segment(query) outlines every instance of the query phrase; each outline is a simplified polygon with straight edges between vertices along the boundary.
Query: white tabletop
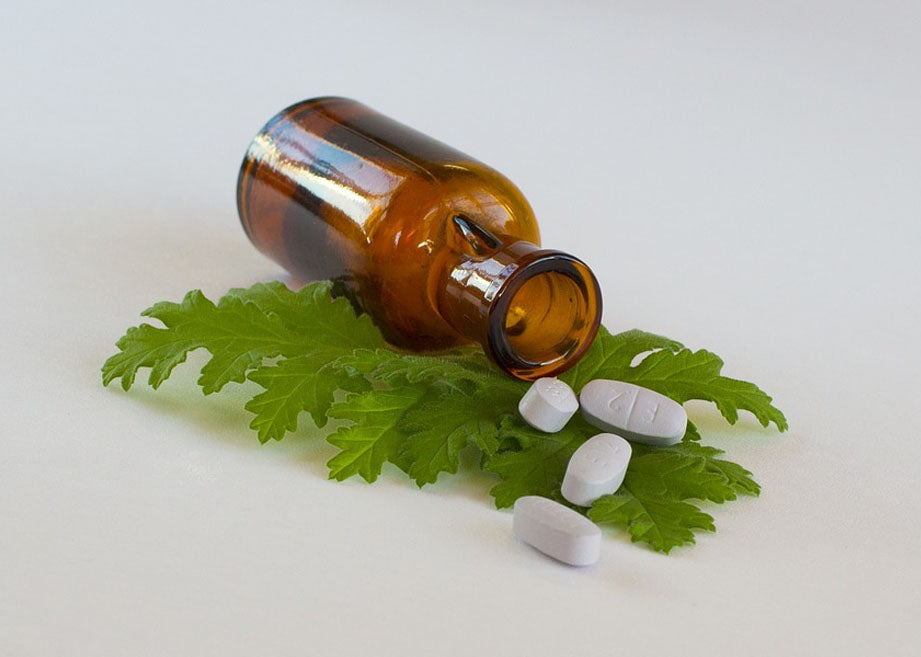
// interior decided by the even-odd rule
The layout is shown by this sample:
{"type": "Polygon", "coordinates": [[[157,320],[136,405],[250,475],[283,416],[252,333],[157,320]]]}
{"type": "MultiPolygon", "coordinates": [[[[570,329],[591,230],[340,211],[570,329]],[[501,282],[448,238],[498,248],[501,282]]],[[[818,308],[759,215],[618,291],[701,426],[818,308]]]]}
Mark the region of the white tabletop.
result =
{"type": "Polygon", "coordinates": [[[0,433],[0,655],[126,655],[918,655],[919,647],[921,512],[919,412],[921,295],[921,49],[918,2],[490,3],[192,3],[184,1],[6,6],[1,24],[0,292],[2,357],[0,433]],[[248,243],[235,216],[234,182],[242,151],[264,119],[294,100],[324,94],[351,95],[496,167],[520,184],[538,212],[546,245],[575,253],[593,265],[605,291],[607,327],[655,331],[722,355],[728,375],[753,380],[770,392],[791,421],[787,435],[764,430],[748,415],[731,431],[706,404],[689,406],[706,439],[755,472],[762,497],[707,508],[719,531],[667,557],[633,545],[616,532],[605,537],[601,562],[590,569],[566,569],[512,539],[510,513],[492,508],[489,476],[471,471],[420,491],[392,466],[376,484],[329,482],[323,465],[335,450],[311,427],[282,442],[260,446],[241,404],[256,388],[237,386],[205,399],[195,387],[195,357],[158,391],[103,389],[98,368],[144,307],[200,286],[209,295],[283,274],[248,243]]]}

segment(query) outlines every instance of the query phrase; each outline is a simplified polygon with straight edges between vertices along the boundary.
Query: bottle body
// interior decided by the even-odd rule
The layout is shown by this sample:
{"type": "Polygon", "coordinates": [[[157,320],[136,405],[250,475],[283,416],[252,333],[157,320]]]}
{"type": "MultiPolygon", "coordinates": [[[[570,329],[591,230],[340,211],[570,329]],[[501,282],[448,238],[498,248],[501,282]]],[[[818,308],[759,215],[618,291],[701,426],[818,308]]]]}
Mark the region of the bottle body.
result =
{"type": "Polygon", "coordinates": [[[600,317],[600,295],[591,272],[576,258],[539,248],[540,236],[533,212],[523,195],[508,179],[482,163],[350,99],[320,98],[297,103],[272,118],[251,143],[242,165],[237,188],[238,207],[245,230],[257,248],[303,280],[331,279],[345,285],[394,345],[416,349],[440,349],[471,340],[480,342],[492,358],[512,374],[525,377],[562,370],[593,337],[600,317]],[[524,333],[548,346],[537,346],[517,369],[500,362],[503,340],[515,360],[524,333]],[[530,321],[518,328],[522,304],[531,298],[530,321]],[[575,314],[577,327],[552,327],[568,323],[575,314]],[[552,356],[553,365],[543,363],[543,356],[552,356]]]}

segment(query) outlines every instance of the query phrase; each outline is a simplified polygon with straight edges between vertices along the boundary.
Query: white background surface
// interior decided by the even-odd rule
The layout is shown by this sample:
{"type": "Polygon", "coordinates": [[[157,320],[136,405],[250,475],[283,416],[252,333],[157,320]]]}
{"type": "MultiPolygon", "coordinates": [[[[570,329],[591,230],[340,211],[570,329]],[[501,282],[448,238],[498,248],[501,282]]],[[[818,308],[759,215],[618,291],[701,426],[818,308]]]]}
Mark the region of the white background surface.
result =
{"type": "Polygon", "coordinates": [[[0,25],[0,276],[3,411],[0,415],[0,655],[31,655],[918,655],[921,605],[919,460],[921,245],[921,10],[917,2],[491,3],[301,2],[279,3],[6,3],[0,25]],[[392,469],[374,486],[326,481],[324,464],[334,450],[309,428],[281,443],[259,446],[241,406],[251,388],[202,399],[188,365],[159,391],[102,389],[98,368],[142,308],[199,286],[211,295],[281,274],[247,242],[236,217],[233,192],[238,163],[251,136],[270,115],[295,100],[322,94],[351,95],[494,166],[519,183],[539,213],[545,244],[579,254],[595,268],[606,295],[605,323],[615,331],[639,326],[721,354],[729,375],[754,380],[775,396],[793,428],[781,437],[746,419],[731,433],[708,406],[691,408],[707,439],[753,470],[764,489],[761,498],[710,508],[719,531],[666,558],[610,535],[596,568],[567,569],[514,542],[510,514],[492,509],[489,477],[472,472],[421,491],[392,469]]]}

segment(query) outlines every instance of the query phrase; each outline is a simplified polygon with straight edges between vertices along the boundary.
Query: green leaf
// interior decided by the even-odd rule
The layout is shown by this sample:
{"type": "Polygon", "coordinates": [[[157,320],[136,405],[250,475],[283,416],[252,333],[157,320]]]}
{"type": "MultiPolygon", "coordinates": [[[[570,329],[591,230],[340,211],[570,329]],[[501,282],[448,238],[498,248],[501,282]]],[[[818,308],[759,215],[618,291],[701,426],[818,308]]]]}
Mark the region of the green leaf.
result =
{"type": "Polygon", "coordinates": [[[544,433],[527,425],[518,417],[511,417],[502,422],[500,429],[500,441],[507,444],[510,438],[521,448],[501,451],[487,459],[485,469],[498,475],[503,480],[491,489],[497,508],[510,507],[517,498],[527,495],[539,495],[561,500],[560,487],[566,466],[573,452],[587,439],[599,431],[575,416],[559,433],[544,433]]]}
{"type": "Polygon", "coordinates": [[[387,348],[369,349],[357,349],[337,360],[335,366],[353,374],[362,374],[394,386],[403,383],[436,382],[440,385],[453,388],[462,395],[466,384],[472,384],[479,389],[501,390],[522,395],[527,389],[527,384],[513,379],[501,372],[485,358],[480,347],[468,347],[430,355],[408,353],[387,348]]]}
{"type": "Polygon", "coordinates": [[[655,550],[667,553],[674,547],[694,543],[694,530],[714,531],[713,518],[685,500],[694,499],[720,503],[736,499],[737,494],[757,495],[760,488],[751,478],[751,474],[736,464],[716,458],[722,450],[691,443],[682,443],[670,447],[656,448],[634,445],[634,455],[630,462],[624,483],[616,493],[597,500],[587,514],[595,522],[621,528],[627,531],[634,542],[646,543],[655,550]]]}
{"type": "Polygon", "coordinates": [[[247,376],[266,389],[245,406],[256,415],[251,425],[258,433],[260,440],[279,439],[296,428],[299,412],[308,410],[318,427],[326,424],[326,413],[337,389],[359,391],[368,388],[367,381],[335,369],[330,365],[333,361],[357,348],[373,348],[385,343],[367,316],[357,317],[346,299],[331,299],[328,283],[315,283],[294,292],[278,282],[256,284],[250,288],[232,290],[215,305],[199,291],[190,292],[181,303],[163,302],[154,305],[142,314],[164,323],[165,329],[146,324],[130,329],[117,345],[121,351],[107,361],[103,368],[104,385],[119,377],[127,391],[140,367],[151,367],[150,384],[157,388],[192,349],[204,347],[213,355],[202,369],[199,381],[205,394],[216,392],[229,382],[243,382],[247,376]],[[266,359],[285,357],[277,363],[266,364],[266,359]]]}
{"type": "MultiPolygon", "coordinates": [[[[266,390],[246,404],[247,409],[256,414],[251,424],[263,442],[271,439],[280,440],[288,432],[296,429],[300,411],[308,411],[317,427],[326,426],[328,410],[333,401],[336,390],[358,392],[368,389],[367,381],[358,374],[334,366],[337,359],[359,350],[372,350],[385,342],[367,315],[356,316],[347,299],[330,297],[328,283],[307,285],[296,293],[286,292],[284,286],[261,284],[253,287],[256,301],[265,311],[287,317],[287,324],[309,340],[309,349],[300,356],[260,367],[248,377],[266,390]]],[[[233,294],[245,296],[246,290],[236,290],[233,294]]]]}
{"type": "Polygon", "coordinates": [[[782,412],[771,404],[772,398],[751,383],[726,377],[720,374],[724,362],[716,355],[704,350],[693,352],[685,349],[675,353],[662,351],[651,354],[636,367],[631,369],[621,380],[638,384],[657,391],[682,403],[694,399],[714,402],[721,413],[731,425],[738,421],[738,409],[749,410],[765,428],[772,421],[781,432],[789,428],[782,412]]]}
{"type": "MultiPolygon", "coordinates": [[[[688,442],[662,448],[632,444],[633,453],[622,487],[601,505],[602,511],[594,511],[601,499],[587,513],[593,520],[624,529],[630,533],[634,542],[642,542],[659,551],[667,552],[676,546],[692,543],[694,530],[713,530],[713,518],[685,500],[703,500],[718,503],[736,499],[738,494],[757,495],[759,488],[748,471],[733,463],[717,458],[722,452],[717,449],[688,442]]],[[[547,434],[531,428],[516,417],[503,422],[500,432],[500,439],[512,438],[516,446],[512,449],[499,452],[487,460],[485,469],[495,473],[503,480],[491,490],[498,508],[511,506],[517,498],[526,495],[539,495],[561,501],[560,488],[571,453],[599,431],[575,417],[560,433],[547,434]]]]}
{"type": "Polygon", "coordinates": [[[772,405],[772,398],[752,383],[722,376],[723,361],[713,353],[702,350],[694,352],[667,338],[637,331],[630,331],[616,335],[601,331],[586,356],[569,372],[560,377],[578,390],[590,380],[600,378],[629,382],[655,390],[681,403],[691,400],[712,401],[730,424],[737,422],[739,409],[750,411],[764,427],[773,422],[781,432],[788,428],[786,419],[781,411],[772,405]],[[634,359],[647,352],[651,352],[636,365],[631,365],[634,359]]]}
{"type": "MultiPolygon", "coordinates": [[[[321,298],[328,295],[328,283],[316,283],[306,286],[296,293],[279,280],[265,283],[257,283],[248,288],[231,288],[219,302],[219,306],[228,303],[234,299],[254,304],[263,313],[276,315],[290,330],[310,329],[311,322],[317,321],[311,315],[308,303],[317,293],[321,298]]],[[[322,298],[315,301],[322,303],[322,298]]]]}
{"type": "Polygon", "coordinates": [[[256,306],[237,299],[218,308],[199,291],[195,290],[187,294],[181,303],[161,302],[144,311],[142,315],[161,321],[166,329],[143,325],[129,330],[117,344],[120,351],[103,365],[103,384],[120,377],[125,390],[131,387],[139,367],[151,367],[149,384],[155,389],[168,377],[175,366],[184,361],[189,351],[203,346],[212,353],[212,358],[203,368],[199,381],[206,395],[217,391],[230,381],[242,382],[247,371],[266,358],[286,354],[293,354],[305,348],[303,339],[287,330],[276,316],[263,314],[256,306]]]}
{"type": "Polygon", "coordinates": [[[265,389],[250,400],[244,407],[255,415],[249,427],[257,431],[260,441],[281,440],[287,432],[296,431],[298,424],[298,417],[302,411],[308,411],[317,427],[323,427],[327,422],[327,410],[332,403],[337,389],[358,392],[369,389],[370,385],[365,378],[350,376],[344,372],[332,368],[328,362],[329,354],[324,350],[307,355],[281,360],[276,365],[263,367],[250,374],[249,378],[265,389]]]}
{"type": "Polygon", "coordinates": [[[247,302],[259,308],[263,313],[277,316],[289,330],[309,338],[314,347],[318,343],[328,347],[334,347],[342,353],[347,353],[356,348],[376,348],[385,344],[379,332],[368,315],[357,315],[348,300],[344,298],[334,298],[330,296],[331,283],[327,281],[311,283],[294,292],[278,281],[267,283],[258,283],[249,288],[233,288],[223,297],[219,305],[230,303],[235,299],[247,302]]]}
{"type": "Polygon", "coordinates": [[[615,494],[605,496],[595,501],[588,513],[588,518],[601,525],[610,525],[626,529],[634,542],[643,542],[655,550],[668,554],[674,547],[695,543],[694,530],[715,531],[712,517],[693,505],[685,502],[673,500],[649,490],[634,490],[630,481],[626,481],[615,494]]]}
{"type": "Polygon", "coordinates": [[[453,394],[455,390],[437,386],[422,401],[411,408],[402,419],[400,427],[406,437],[399,449],[394,462],[402,469],[421,487],[426,484],[434,483],[441,472],[456,473],[458,469],[460,451],[469,444],[476,444],[485,454],[494,454],[499,445],[498,421],[514,412],[516,397],[489,395],[481,392],[453,394]],[[506,409],[506,415],[502,415],[502,408],[506,409]]]}
{"type": "Polygon", "coordinates": [[[589,350],[577,364],[559,377],[566,382],[577,392],[589,381],[599,378],[618,378],[616,374],[628,370],[633,360],[640,354],[661,350],[676,352],[684,348],[680,343],[665,337],[637,330],[631,330],[614,335],[602,326],[589,350]]]}
{"type": "Polygon", "coordinates": [[[385,462],[394,458],[399,447],[406,435],[399,427],[400,421],[409,409],[426,394],[426,386],[413,385],[394,390],[373,390],[363,393],[349,395],[344,401],[335,403],[330,407],[328,415],[333,418],[351,420],[352,424],[341,427],[327,438],[328,442],[341,449],[327,464],[330,470],[329,477],[340,481],[357,474],[370,483],[377,479],[385,462]]]}
{"type": "Polygon", "coordinates": [[[689,420],[688,420],[685,434],[681,441],[686,442],[698,442],[701,440],[701,436],[695,424],[689,420]]]}
{"type": "Polygon", "coordinates": [[[303,338],[287,330],[276,316],[263,314],[256,306],[233,298],[218,308],[200,292],[196,290],[188,293],[181,303],[159,302],[141,314],[160,321],[167,327],[162,330],[146,324],[129,330],[117,344],[120,351],[103,365],[103,383],[107,384],[116,378],[122,378],[122,388],[129,389],[139,368],[151,367],[149,384],[156,389],[169,375],[175,366],[184,361],[188,352],[203,346],[212,353],[212,358],[203,368],[199,381],[205,394],[219,391],[228,381],[243,382],[247,371],[266,358],[297,353],[307,348],[303,338]]]}
{"type": "MultiPolygon", "coordinates": [[[[120,379],[122,387],[129,390],[141,369],[150,368],[148,382],[156,389],[194,349],[205,348],[211,354],[198,379],[206,395],[231,382],[253,381],[263,389],[245,405],[254,415],[251,425],[261,441],[276,440],[297,429],[300,414],[306,410],[319,428],[330,418],[345,420],[327,439],[340,450],[328,463],[331,478],[340,480],[356,475],[373,482],[389,460],[407,473],[420,487],[459,470],[461,450],[474,445],[484,454],[480,465],[500,479],[491,491],[498,507],[509,506],[521,495],[535,494],[561,500],[560,485],[570,456],[584,441],[599,432],[577,416],[559,433],[547,434],[531,428],[517,415],[517,403],[530,384],[503,375],[477,347],[463,347],[438,353],[411,353],[388,347],[368,316],[356,314],[348,299],[331,297],[330,283],[315,283],[295,292],[278,282],[231,290],[214,305],[199,291],[190,292],[180,303],[160,302],[143,314],[162,325],[144,324],[129,329],[117,343],[118,351],[103,365],[103,384],[120,379]]],[[[578,509],[600,523],[627,531],[633,540],[663,552],[694,542],[696,531],[713,530],[713,519],[696,504],[727,502],[741,495],[759,495],[760,488],[746,469],[721,457],[722,451],[701,444],[696,426],[690,421],[682,443],[664,448],[635,445],[623,486],[588,509],[578,509]]],[[[612,378],[652,388],[682,403],[692,399],[712,400],[731,424],[738,419],[738,410],[749,410],[765,425],[772,422],[783,431],[787,422],[765,393],[750,383],[721,376],[722,360],[707,351],[692,352],[673,340],[638,330],[612,335],[602,328],[588,354],[562,378],[578,389],[592,378],[612,378]]]]}
{"type": "MultiPolygon", "coordinates": [[[[670,452],[681,454],[688,458],[698,459],[704,463],[703,467],[707,472],[718,473],[724,477],[728,485],[735,493],[757,497],[760,493],[760,487],[752,477],[752,473],[739,465],[723,459],[715,458],[725,453],[719,449],[694,443],[682,443],[664,449],[670,452]]],[[[700,499],[705,499],[700,495],[692,495],[700,499]]],[[[726,499],[734,499],[733,496],[726,499]]]]}
{"type": "Polygon", "coordinates": [[[156,389],[168,378],[175,367],[185,361],[189,352],[202,346],[201,340],[174,334],[170,331],[147,324],[129,328],[124,336],[116,342],[119,352],[108,359],[102,368],[103,384],[107,386],[114,380],[120,378],[122,388],[127,391],[133,384],[139,369],[147,367],[151,368],[148,380],[149,385],[156,389]]]}
{"type": "Polygon", "coordinates": [[[633,487],[637,490],[654,490],[675,500],[699,499],[720,503],[736,499],[736,489],[719,469],[710,465],[708,457],[670,448],[650,449],[636,446],[628,470],[633,487]]]}

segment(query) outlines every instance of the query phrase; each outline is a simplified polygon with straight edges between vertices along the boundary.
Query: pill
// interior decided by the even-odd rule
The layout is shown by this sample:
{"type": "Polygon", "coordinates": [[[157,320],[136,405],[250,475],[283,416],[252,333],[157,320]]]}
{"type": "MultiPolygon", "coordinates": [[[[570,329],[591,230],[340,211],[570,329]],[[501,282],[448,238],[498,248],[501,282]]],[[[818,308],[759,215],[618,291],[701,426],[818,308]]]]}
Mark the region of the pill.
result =
{"type": "Polygon", "coordinates": [[[516,536],[521,540],[547,555],[565,563],[576,566],[584,566],[593,564],[600,558],[601,532],[598,526],[581,514],[553,500],[539,496],[525,496],[517,499],[514,505],[513,529],[516,536]]]}
{"type": "Polygon", "coordinates": [[[533,427],[539,430],[550,433],[560,431],[579,408],[579,403],[572,389],[564,382],[552,377],[544,377],[536,380],[520,400],[518,407],[519,412],[524,420],[533,427]]]}
{"type": "Polygon", "coordinates": [[[587,422],[602,430],[616,433],[632,441],[658,446],[665,446],[679,442],[685,434],[687,423],[687,415],[682,405],[656,392],[633,384],[605,379],[597,379],[585,384],[579,396],[583,416],[587,422]]]}
{"type": "Polygon", "coordinates": [[[593,437],[581,445],[573,454],[569,461],[564,477],[561,490],[563,497],[571,503],[581,506],[589,506],[600,497],[613,493],[619,488],[625,476],[632,452],[630,444],[622,437],[609,433],[602,433],[593,437]]]}

